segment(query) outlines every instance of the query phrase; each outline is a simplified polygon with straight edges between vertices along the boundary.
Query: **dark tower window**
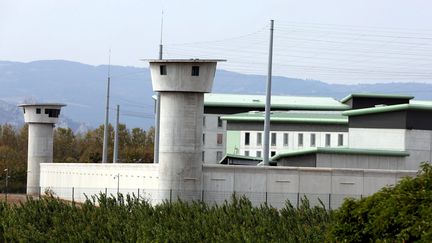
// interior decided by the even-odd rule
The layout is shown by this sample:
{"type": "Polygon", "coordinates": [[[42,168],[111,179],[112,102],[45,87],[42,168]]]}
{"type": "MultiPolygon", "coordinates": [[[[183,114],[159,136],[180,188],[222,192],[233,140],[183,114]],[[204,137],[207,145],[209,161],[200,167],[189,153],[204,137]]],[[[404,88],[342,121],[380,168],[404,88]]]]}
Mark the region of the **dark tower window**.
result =
{"type": "Polygon", "coordinates": [[[250,134],[251,133],[247,132],[245,134],[245,140],[244,144],[246,145],[250,145],[250,134]]]}
{"type": "Polygon", "coordinates": [[[199,66],[192,66],[192,70],[191,75],[194,76],[199,76],[199,66]]]}
{"type": "Polygon", "coordinates": [[[166,65],[160,65],[160,75],[167,75],[167,69],[166,65]]]}
{"type": "Polygon", "coordinates": [[[41,109],[40,108],[36,108],[36,114],[41,114],[41,109]]]}
{"type": "Polygon", "coordinates": [[[45,114],[48,114],[49,117],[55,117],[55,118],[59,117],[60,113],[60,109],[45,109],[45,114]]]}

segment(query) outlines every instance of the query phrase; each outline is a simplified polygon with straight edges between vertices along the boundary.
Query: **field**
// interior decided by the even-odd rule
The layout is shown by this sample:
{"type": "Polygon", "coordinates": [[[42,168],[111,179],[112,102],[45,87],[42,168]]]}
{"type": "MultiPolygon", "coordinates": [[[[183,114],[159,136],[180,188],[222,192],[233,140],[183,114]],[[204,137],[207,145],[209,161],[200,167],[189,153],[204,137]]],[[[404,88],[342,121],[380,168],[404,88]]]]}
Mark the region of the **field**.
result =
{"type": "MultiPolygon", "coordinates": [[[[26,202],[27,196],[24,194],[8,194],[7,197],[7,202],[10,204],[19,204],[21,201],[22,203],[26,202]]],[[[6,198],[5,194],[1,194],[0,192],[0,201],[4,201],[6,198]]]]}

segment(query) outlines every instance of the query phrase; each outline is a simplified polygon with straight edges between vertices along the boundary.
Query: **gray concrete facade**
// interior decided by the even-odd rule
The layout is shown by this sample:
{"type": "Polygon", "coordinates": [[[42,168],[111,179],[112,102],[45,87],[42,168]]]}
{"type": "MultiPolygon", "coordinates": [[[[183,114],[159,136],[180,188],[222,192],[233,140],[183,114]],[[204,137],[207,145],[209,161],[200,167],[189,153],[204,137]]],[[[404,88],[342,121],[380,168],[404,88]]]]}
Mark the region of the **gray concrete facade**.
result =
{"type": "Polygon", "coordinates": [[[195,193],[201,191],[202,185],[202,141],[203,123],[204,93],[211,92],[214,77],[216,69],[217,60],[207,60],[192,59],[188,60],[150,60],[150,68],[153,90],[160,93],[160,129],[159,152],[159,187],[163,198],[171,198],[172,189],[178,192],[177,197],[186,200],[196,200],[200,198],[200,194],[195,193]],[[192,196],[189,192],[193,192],[192,196]]]}
{"type": "Polygon", "coordinates": [[[52,163],[53,157],[53,130],[55,123],[57,123],[60,110],[64,105],[62,104],[23,104],[18,106],[23,108],[25,122],[29,124],[28,133],[28,154],[27,177],[27,195],[36,195],[39,193],[40,185],[40,163],[52,163]]]}

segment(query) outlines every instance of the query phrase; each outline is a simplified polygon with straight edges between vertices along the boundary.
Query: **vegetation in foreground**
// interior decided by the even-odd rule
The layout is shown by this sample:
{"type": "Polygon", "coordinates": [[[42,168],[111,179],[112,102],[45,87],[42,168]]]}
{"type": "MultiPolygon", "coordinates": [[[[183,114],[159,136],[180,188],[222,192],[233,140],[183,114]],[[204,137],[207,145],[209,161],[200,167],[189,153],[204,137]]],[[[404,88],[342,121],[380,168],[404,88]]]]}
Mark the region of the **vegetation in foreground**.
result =
{"type": "Polygon", "coordinates": [[[376,193],[371,196],[358,200],[349,199],[345,200],[342,206],[335,213],[330,235],[332,241],[361,242],[379,241],[384,242],[432,242],[432,164],[423,163],[417,177],[413,178],[408,177],[403,179],[395,187],[387,187],[376,193]]]}
{"type": "Polygon", "coordinates": [[[45,242],[84,242],[107,241],[132,242],[280,242],[432,242],[432,165],[424,163],[417,177],[404,179],[394,187],[385,188],[373,195],[359,200],[349,199],[344,202],[341,208],[330,212],[322,206],[311,207],[307,199],[303,200],[300,207],[295,209],[288,201],[283,209],[279,210],[265,204],[255,208],[247,198],[233,196],[231,200],[221,205],[210,205],[200,202],[187,203],[181,201],[152,206],[147,201],[128,196],[108,197],[102,194],[82,204],[68,203],[49,195],[37,200],[30,199],[26,202],[15,205],[0,202],[0,241],[45,242]]]}
{"type": "Polygon", "coordinates": [[[172,203],[167,202],[157,206],[152,206],[148,203],[133,197],[124,197],[120,195],[118,199],[101,195],[95,200],[89,200],[83,204],[66,203],[51,196],[46,196],[39,200],[30,199],[22,205],[8,205],[4,203],[0,203],[0,241],[50,242],[95,242],[99,241],[136,242],[224,242],[322,242],[328,229],[330,221],[330,213],[322,207],[310,207],[308,201],[304,200],[301,208],[294,208],[289,202],[281,211],[267,205],[254,208],[248,199],[233,196],[231,201],[219,206],[210,206],[202,202],[186,203],[181,201],[172,203]]]}

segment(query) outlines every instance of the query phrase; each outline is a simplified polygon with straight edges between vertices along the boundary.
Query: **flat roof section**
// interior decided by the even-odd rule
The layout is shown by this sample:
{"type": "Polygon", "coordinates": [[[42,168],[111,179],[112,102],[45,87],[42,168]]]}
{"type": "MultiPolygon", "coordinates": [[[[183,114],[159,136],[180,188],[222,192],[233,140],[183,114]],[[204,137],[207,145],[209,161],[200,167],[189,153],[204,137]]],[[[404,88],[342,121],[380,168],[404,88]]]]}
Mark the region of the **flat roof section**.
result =
{"type": "Polygon", "coordinates": [[[371,114],[382,113],[397,111],[410,110],[415,110],[432,111],[432,104],[421,103],[417,103],[411,104],[413,103],[409,104],[401,104],[397,105],[383,106],[368,108],[358,109],[346,111],[342,113],[343,115],[348,116],[358,116],[371,114]]]}
{"type": "Polygon", "coordinates": [[[271,160],[273,161],[277,160],[281,158],[296,156],[310,154],[324,153],[327,154],[337,154],[358,155],[368,155],[383,156],[387,156],[404,157],[409,156],[409,153],[405,151],[393,150],[384,150],[368,149],[342,148],[335,148],[319,147],[317,148],[305,149],[286,152],[280,153],[272,157],[271,160]]]}
{"type": "Polygon", "coordinates": [[[147,61],[151,63],[200,63],[217,62],[224,62],[227,60],[223,59],[196,59],[190,58],[192,59],[142,59],[143,61],[147,61]]]}
{"type": "MultiPolygon", "coordinates": [[[[321,124],[348,124],[348,118],[341,113],[343,112],[336,112],[314,111],[272,111],[270,117],[270,122],[293,123],[321,124]]],[[[265,117],[265,112],[250,111],[252,112],[241,113],[230,115],[222,116],[221,119],[229,121],[264,121],[265,117]]]]}
{"type": "Polygon", "coordinates": [[[264,160],[262,158],[249,156],[234,154],[227,154],[221,159],[222,160],[218,162],[221,164],[224,164],[224,161],[226,165],[226,159],[228,158],[232,158],[244,160],[249,160],[260,161],[264,160]]]}
{"type": "Polygon", "coordinates": [[[349,99],[357,97],[366,98],[376,98],[395,99],[407,99],[409,100],[414,98],[414,96],[407,95],[393,94],[386,94],[380,93],[382,94],[376,93],[353,93],[349,95],[340,100],[341,103],[344,103],[348,101],[349,99]]]}
{"type": "MultiPolygon", "coordinates": [[[[330,97],[313,97],[291,96],[279,96],[273,95],[271,98],[271,109],[286,109],[309,110],[348,110],[350,107],[330,97]]],[[[253,95],[231,94],[224,94],[208,93],[210,94],[205,94],[204,101],[205,106],[212,107],[238,107],[259,108],[264,108],[266,100],[264,95],[253,95]]]]}
{"type": "Polygon", "coordinates": [[[44,106],[55,106],[62,107],[66,106],[66,104],[60,103],[34,103],[32,104],[19,104],[16,106],[21,107],[27,107],[44,106]]]}

